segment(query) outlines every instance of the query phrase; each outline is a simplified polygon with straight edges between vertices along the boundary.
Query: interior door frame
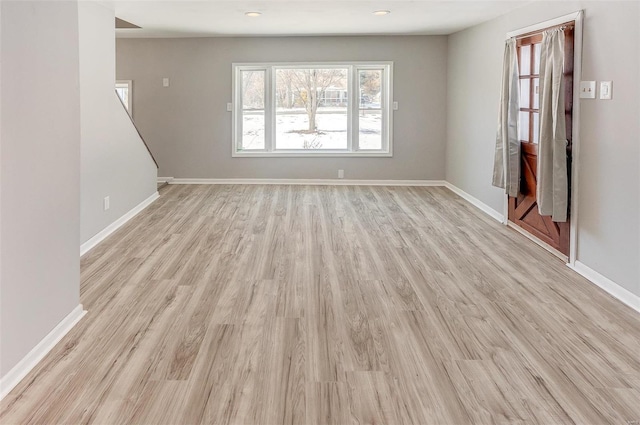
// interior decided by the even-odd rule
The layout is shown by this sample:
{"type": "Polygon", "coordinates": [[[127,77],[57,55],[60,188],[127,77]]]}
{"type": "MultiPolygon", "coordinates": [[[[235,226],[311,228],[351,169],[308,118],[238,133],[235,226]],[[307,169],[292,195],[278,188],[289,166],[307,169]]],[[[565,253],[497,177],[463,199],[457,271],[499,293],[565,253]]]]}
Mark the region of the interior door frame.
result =
{"type": "MultiPolygon", "coordinates": [[[[575,21],[574,30],[574,68],[573,91],[572,144],[571,179],[571,212],[568,265],[572,267],[575,265],[577,253],[577,239],[579,183],[580,120],[580,83],[582,76],[583,21],[584,15],[583,9],[575,12],[506,33],[507,39],[531,32],[542,30],[549,27],[557,26],[570,21],[575,21]]],[[[507,226],[509,205],[507,193],[505,194],[503,204],[503,224],[507,226]]],[[[546,244],[540,241],[540,245],[547,249],[546,244]]],[[[532,240],[537,241],[532,235],[532,240]]]]}

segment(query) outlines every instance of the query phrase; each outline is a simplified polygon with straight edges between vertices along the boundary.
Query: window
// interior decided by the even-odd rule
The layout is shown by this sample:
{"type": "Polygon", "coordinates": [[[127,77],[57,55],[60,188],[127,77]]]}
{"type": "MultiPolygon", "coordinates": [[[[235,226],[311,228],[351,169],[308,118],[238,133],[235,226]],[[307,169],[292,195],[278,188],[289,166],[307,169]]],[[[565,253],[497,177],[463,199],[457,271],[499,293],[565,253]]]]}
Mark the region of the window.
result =
{"type": "Polygon", "coordinates": [[[116,81],[116,92],[122,101],[125,107],[131,116],[133,116],[132,111],[132,80],[122,80],[120,81],[116,81]]]}
{"type": "Polygon", "coordinates": [[[233,156],[391,156],[391,100],[392,62],[368,63],[356,62],[341,64],[333,63],[237,64],[233,64],[234,86],[234,109],[233,156]]]}

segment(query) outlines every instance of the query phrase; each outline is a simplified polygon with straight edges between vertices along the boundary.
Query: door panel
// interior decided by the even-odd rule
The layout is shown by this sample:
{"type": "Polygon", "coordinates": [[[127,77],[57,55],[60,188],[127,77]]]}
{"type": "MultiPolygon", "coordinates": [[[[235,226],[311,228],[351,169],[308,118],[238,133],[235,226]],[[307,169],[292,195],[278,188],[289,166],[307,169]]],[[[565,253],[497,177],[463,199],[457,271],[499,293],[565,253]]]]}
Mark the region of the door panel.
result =
{"type": "Polygon", "coordinates": [[[537,143],[521,143],[522,150],[521,171],[521,189],[519,197],[509,197],[509,220],[544,242],[566,255],[568,254],[569,231],[570,226],[566,223],[554,223],[549,216],[541,216],[538,212],[536,195],[537,183],[537,143]]]}

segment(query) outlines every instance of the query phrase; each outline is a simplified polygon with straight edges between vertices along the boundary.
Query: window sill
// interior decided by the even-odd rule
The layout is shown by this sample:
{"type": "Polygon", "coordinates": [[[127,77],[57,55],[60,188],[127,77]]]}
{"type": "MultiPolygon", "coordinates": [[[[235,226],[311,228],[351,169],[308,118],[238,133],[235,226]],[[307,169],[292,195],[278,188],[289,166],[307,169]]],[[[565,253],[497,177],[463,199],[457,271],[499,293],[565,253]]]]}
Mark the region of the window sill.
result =
{"type": "Polygon", "coordinates": [[[393,152],[369,152],[365,151],[353,152],[325,152],[309,153],[285,151],[283,152],[242,152],[233,152],[231,157],[251,158],[249,157],[260,158],[318,158],[339,157],[343,158],[356,157],[393,157],[393,152]]]}

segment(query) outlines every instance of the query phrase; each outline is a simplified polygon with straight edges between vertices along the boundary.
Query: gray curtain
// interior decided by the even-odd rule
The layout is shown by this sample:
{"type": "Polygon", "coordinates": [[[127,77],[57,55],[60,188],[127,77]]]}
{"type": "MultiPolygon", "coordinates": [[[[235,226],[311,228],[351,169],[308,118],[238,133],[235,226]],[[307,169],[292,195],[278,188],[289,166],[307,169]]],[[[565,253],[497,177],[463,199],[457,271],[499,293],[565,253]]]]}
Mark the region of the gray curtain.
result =
{"type": "Polygon", "coordinates": [[[520,172],[520,144],[518,131],[519,101],[519,75],[516,42],[516,38],[506,39],[503,66],[501,96],[495,150],[493,177],[492,185],[503,188],[508,195],[514,197],[519,194],[520,172]]]}
{"type": "Polygon", "coordinates": [[[564,73],[564,46],[565,38],[563,29],[553,29],[544,32],[541,47],[540,70],[540,137],[538,149],[537,178],[537,202],[540,215],[551,216],[554,222],[566,222],[568,206],[568,178],[566,150],[567,146],[565,115],[564,73]]]}

